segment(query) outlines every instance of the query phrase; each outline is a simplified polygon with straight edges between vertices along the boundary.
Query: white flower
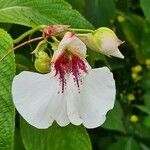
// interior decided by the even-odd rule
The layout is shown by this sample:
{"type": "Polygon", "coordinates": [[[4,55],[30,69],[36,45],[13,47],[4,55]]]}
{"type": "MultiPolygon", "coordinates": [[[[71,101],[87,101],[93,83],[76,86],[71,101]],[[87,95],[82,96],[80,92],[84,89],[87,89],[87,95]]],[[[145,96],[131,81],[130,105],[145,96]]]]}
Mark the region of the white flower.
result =
{"type": "Polygon", "coordinates": [[[119,46],[124,43],[123,41],[119,40],[114,32],[110,29],[105,27],[102,27],[94,31],[94,33],[88,33],[85,37],[85,34],[79,38],[82,40],[90,49],[91,47],[91,49],[104,54],[108,56],[114,56],[120,58],[124,58],[124,57],[119,50],[118,47],[119,46]]]}
{"type": "Polygon", "coordinates": [[[59,45],[53,57],[52,61],[52,65],[51,72],[47,74],[42,74],[24,71],[15,77],[13,81],[12,92],[13,96],[13,100],[17,110],[28,123],[38,128],[47,128],[52,125],[54,120],[61,126],[65,126],[71,123],[75,125],[83,124],[87,128],[94,128],[99,126],[104,122],[106,118],[106,114],[109,110],[113,108],[115,99],[115,82],[112,74],[107,67],[92,69],[91,68],[85,59],[86,55],[86,47],[84,43],[72,33],[67,33],[62,40],[59,45]]]}

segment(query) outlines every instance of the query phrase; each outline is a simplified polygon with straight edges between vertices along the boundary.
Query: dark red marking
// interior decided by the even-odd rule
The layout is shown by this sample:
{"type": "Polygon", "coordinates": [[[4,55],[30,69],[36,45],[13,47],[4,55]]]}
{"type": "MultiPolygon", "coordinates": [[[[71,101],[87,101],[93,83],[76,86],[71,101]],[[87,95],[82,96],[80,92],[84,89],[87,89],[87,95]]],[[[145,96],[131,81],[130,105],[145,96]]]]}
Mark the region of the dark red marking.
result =
{"type": "Polygon", "coordinates": [[[62,86],[62,94],[64,91],[65,85],[67,84],[66,81],[66,75],[68,75],[72,74],[73,78],[76,83],[76,84],[79,89],[80,83],[79,83],[81,80],[80,75],[82,72],[86,73],[88,72],[87,67],[85,63],[81,58],[76,55],[71,53],[69,56],[66,52],[63,52],[57,59],[54,63],[54,68],[56,71],[55,76],[59,75],[60,82],[62,86]]]}

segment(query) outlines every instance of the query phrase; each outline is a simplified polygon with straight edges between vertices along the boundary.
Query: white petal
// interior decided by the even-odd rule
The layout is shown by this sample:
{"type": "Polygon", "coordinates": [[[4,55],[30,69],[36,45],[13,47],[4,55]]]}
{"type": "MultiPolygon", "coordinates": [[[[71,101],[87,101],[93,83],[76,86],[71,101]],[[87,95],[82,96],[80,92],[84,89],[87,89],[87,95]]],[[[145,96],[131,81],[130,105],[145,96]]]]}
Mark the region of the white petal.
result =
{"type": "Polygon", "coordinates": [[[100,43],[102,51],[102,52],[106,53],[104,52],[108,53],[106,52],[116,49],[118,46],[117,40],[119,40],[111,35],[108,36],[107,34],[102,38],[100,39],[100,43]]]}
{"type": "Polygon", "coordinates": [[[82,122],[81,116],[80,116],[79,112],[81,105],[81,96],[79,92],[79,90],[74,80],[73,81],[73,77],[70,76],[70,77],[67,82],[67,91],[68,95],[67,100],[67,110],[68,116],[72,124],[76,125],[80,125],[82,122]]]}
{"type": "Polygon", "coordinates": [[[16,108],[23,118],[32,125],[38,128],[47,128],[52,124],[53,120],[56,120],[59,124],[63,126],[68,124],[69,122],[66,111],[66,101],[65,103],[63,96],[58,95],[59,84],[54,78],[50,78],[50,74],[43,75],[41,74],[28,72],[24,71],[15,77],[13,81],[12,91],[14,104],[15,104],[16,108]],[[59,111],[61,113],[58,113],[58,109],[59,111]]]}
{"type": "Polygon", "coordinates": [[[78,56],[82,55],[80,56],[86,57],[86,50],[87,50],[86,46],[80,39],[75,36],[69,44],[68,47],[70,51],[78,55],[78,56]]]}
{"type": "Polygon", "coordinates": [[[67,50],[77,55],[85,58],[86,56],[86,45],[77,37],[76,36],[74,33],[69,32],[65,34],[65,35],[61,41],[58,46],[58,48],[54,53],[52,60],[53,63],[65,50],[67,50]]]}
{"type": "Polygon", "coordinates": [[[105,116],[108,111],[113,108],[115,99],[115,92],[116,94],[115,87],[115,81],[114,81],[112,73],[110,72],[108,68],[104,67],[103,68],[93,69],[89,73],[86,77],[84,83],[83,83],[84,88],[83,90],[82,101],[80,111],[84,126],[88,128],[94,128],[100,126],[105,120],[105,116]]]}
{"type": "Polygon", "coordinates": [[[112,56],[116,57],[121,58],[123,59],[124,57],[119,50],[118,47],[120,45],[123,43],[125,43],[117,38],[111,36],[107,36],[103,38],[102,37],[101,44],[101,52],[106,55],[108,56],[112,56]]]}
{"type": "Polygon", "coordinates": [[[112,51],[110,51],[110,53],[108,55],[116,57],[123,59],[124,57],[121,52],[120,52],[118,48],[116,50],[112,51]]]}

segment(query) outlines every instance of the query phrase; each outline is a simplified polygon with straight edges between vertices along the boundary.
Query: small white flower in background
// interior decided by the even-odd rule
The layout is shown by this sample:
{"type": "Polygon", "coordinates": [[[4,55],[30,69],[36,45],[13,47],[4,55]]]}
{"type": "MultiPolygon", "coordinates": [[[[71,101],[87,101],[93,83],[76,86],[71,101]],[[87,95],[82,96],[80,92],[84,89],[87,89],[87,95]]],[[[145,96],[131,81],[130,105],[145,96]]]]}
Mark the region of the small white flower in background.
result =
{"type": "Polygon", "coordinates": [[[92,69],[89,65],[86,60],[86,47],[84,43],[74,34],[69,32],[70,33],[66,33],[64,37],[60,43],[57,50],[56,50],[52,59],[51,72],[47,74],[41,74],[32,72],[24,71],[18,75],[14,78],[12,88],[13,100],[17,110],[28,123],[38,128],[42,129],[47,128],[52,125],[53,121],[55,121],[61,126],[65,126],[71,123],[75,125],[83,124],[87,128],[95,128],[99,126],[104,122],[106,118],[106,114],[109,110],[113,108],[114,104],[116,91],[115,88],[115,82],[112,74],[107,67],[92,69]]]}
{"type": "Polygon", "coordinates": [[[118,47],[119,46],[123,43],[124,43],[123,41],[119,40],[114,32],[110,29],[105,27],[102,27],[96,30],[92,33],[89,33],[85,35],[85,33],[83,36],[79,37],[90,49],[91,47],[91,49],[104,54],[108,56],[114,56],[120,58],[124,58],[124,57],[119,50],[118,47]]]}

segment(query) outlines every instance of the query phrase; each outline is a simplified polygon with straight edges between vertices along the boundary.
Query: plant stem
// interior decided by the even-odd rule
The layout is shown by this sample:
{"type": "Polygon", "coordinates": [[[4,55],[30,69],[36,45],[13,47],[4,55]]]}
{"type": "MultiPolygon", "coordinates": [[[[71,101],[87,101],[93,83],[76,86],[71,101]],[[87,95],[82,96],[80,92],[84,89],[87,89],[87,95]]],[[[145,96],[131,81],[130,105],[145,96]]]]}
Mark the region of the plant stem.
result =
{"type": "Polygon", "coordinates": [[[87,36],[87,34],[76,34],[77,37],[83,37],[87,36]]]}
{"type": "Polygon", "coordinates": [[[18,45],[11,50],[6,53],[0,60],[0,62],[10,54],[14,51],[23,46],[27,44],[31,44],[30,43],[44,39],[44,37],[36,37],[38,38],[31,39],[27,41],[25,41],[25,42],[18,45]]]}
{"type": "Polygon", "coordinates": [[[67,30],[72,31],[85,32],[91,32],[89,33],[95,32],[93,30],[89,29],[78,29],[74,28],[70,28],[67,30]]]}
{"type": "Polygon", "coordinates": [[[53,42],[59,42],[59,40],[57,40],[57,38],[53,36],[50,37],[55,41],[53,42]]]}
{"type": "Polygon", "coordinates": [[[18,43],[27,36],[31,35],[32,34],[37,31],[38,31],[43,28],[45,27],[45,25],[42,25],[38,26],[30,30],[29,30],[20,36],[16,39],[13,40],[13,43],[16,44],[18,43]]]}

